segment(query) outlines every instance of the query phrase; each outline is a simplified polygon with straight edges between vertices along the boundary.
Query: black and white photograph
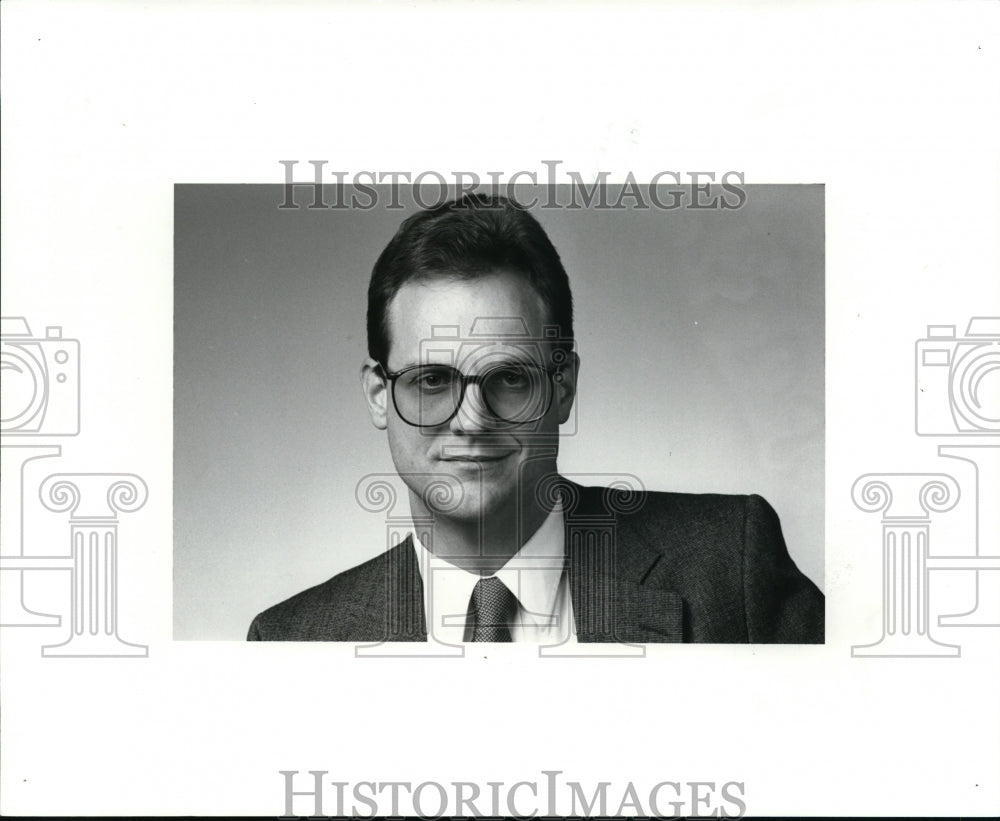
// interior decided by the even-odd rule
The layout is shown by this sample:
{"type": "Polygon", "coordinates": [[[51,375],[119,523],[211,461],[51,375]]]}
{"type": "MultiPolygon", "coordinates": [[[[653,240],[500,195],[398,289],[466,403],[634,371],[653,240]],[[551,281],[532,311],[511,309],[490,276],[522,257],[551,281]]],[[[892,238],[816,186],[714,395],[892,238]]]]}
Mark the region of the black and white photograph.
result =
{"type": "Polygon", "coordinates": [[[250,638],[293,641],[476,640],[474,624],[459,624],[482,585],[505,584],[497,598],[500,639],[552,644],[580,641],[759,643],[823,643],[823,498],[823,186],[713,186],[696,175],[688,184],[641,189],[589,185],[510,189],[483,185],[458,197],[446,187],[356,189],[299,185],[288,162],[288,184],[269,186],[177,186],[175,215],[175,637],[238,639],[250,638]]]}
{"type": "Polygon", "coordinates": [[[995,817],[1000,798],[1000,249],[1000,9],[995,2],[599,2],[256,0],[126,3],[119,0],[5,0],[0,5],[0,813],[12,817],[550,818],[995,817]]]}

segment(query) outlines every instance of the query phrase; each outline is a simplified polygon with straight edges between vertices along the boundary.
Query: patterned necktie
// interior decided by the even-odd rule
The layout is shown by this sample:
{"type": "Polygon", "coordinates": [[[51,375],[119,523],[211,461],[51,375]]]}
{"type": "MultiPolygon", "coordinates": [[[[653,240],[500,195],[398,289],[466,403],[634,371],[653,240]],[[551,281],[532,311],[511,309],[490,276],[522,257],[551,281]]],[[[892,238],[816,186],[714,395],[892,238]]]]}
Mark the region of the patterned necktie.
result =
{"type": "Polygon", "coordinates": [[[480,580],[474,587],[470,602],[470,610],[474,618],[474,627],[472,637],[472,642],[513,642],[509,624],[517,611],[517,600],[515,596],[499,578],[489,577],[480,580]]]}

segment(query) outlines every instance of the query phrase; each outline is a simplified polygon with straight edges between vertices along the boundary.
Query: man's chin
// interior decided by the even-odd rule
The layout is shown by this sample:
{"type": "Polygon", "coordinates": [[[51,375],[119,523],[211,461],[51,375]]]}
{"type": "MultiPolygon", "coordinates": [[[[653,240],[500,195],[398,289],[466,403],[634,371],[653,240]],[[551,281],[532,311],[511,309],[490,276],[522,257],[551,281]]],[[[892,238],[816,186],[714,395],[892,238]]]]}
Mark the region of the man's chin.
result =
{"type": "Polygon", "coordinates": [[[486,520],[502,515],[514,515],[517,506],[514,494],[494,492],[488,487],[484,487],[478,480],[468,481],[452,480],[448,483],[448,493],[442,493],[435,499],[433,493],[424,498],[430,512],[440,517],[471,524],[481,520],[486,520]]]}

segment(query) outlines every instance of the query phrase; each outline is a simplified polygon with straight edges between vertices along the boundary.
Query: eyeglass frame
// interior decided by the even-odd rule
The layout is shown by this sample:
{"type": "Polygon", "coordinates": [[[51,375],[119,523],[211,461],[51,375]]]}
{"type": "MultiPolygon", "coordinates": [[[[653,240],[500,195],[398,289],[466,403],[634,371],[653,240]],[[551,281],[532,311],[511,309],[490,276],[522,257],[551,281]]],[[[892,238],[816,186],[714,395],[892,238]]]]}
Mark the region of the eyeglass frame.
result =
{"type": "MultiPolygon", "coordinates": [[[[492,372],[506,366],[514,365],[531,368],[541,371],[550,377],[559,373],[566,365],[562,363],[548,367],[536,363],[514,362],[506,362],[479,374],[465,374],[451,365],[428,363],[413,365],[394,372],[389,370],[384,364],[376,360],[375,364],[390,383],[389,391],[395,409],[400,419],[410,427],[425,428],[438,427],[449,423],[457,416],[465,399],[468,383],[478,384],[492,372]],[[461,389],[453,412],[445,419],[440,422],[425,424],[413,423],[401,412],[395,395],[396,383],[399,377],[414,370],[428,367],[446,368],[457,374],[461,384],[461,389]]],[[[545,410],[533,418],[514,422],[503,419],[491,408],[485,394],[481,391],[483,405],[492,417],[505,425],[513,427],[534,423],[543,418],[551,408],[555,392],[554,387],[549,394],[545,410]]]]}

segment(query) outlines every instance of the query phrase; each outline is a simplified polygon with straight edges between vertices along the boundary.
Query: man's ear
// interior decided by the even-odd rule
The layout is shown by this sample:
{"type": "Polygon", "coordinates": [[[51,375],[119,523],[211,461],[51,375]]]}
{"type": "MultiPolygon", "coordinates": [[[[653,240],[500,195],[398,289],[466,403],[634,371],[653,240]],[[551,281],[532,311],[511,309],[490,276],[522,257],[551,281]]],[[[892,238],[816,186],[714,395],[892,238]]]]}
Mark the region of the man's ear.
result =
{"type": "Polygon", "coordinates": [[[381,367],[375,360],[368,358],[362,365],[360,374],[362,386],[366,401],[373,425],[377,428],[383,430],[387,428],[387,404],[389,400],[389,393],[388,386],[381,367]]]}
{"type": "Polygon", "coordinates": [[[556,394],[555,394],[558,411],[559,424],[563,424],[569,419],[576,393],[578,375],[580,364],[579,356],[574,352],[567,355],[567,360],[553,378],[556,394]]]}

